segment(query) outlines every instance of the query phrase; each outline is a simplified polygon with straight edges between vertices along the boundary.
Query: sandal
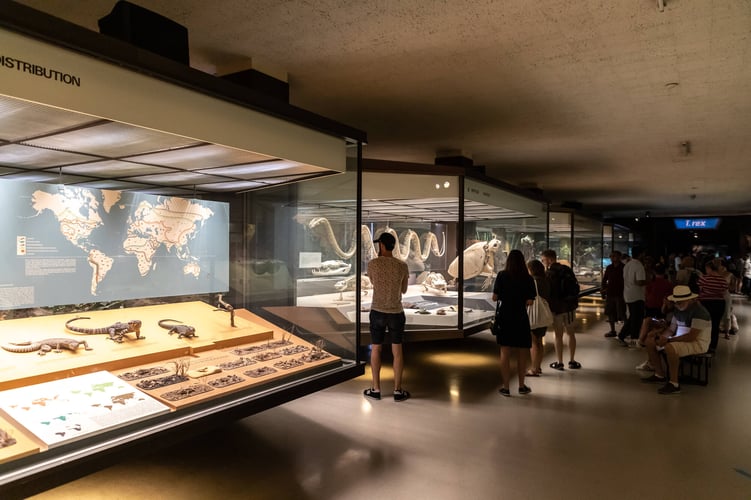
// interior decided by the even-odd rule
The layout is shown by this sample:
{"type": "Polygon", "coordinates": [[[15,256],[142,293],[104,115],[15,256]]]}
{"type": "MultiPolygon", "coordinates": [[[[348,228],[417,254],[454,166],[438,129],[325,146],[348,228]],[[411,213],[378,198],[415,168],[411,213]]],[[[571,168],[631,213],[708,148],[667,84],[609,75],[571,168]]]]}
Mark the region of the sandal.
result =
{"type": "Polygon", "coordinates": [[[525,376],[530,377],[539,377],[540,375],[537,371],[533,370],[530,369],[529,371],[528,369],[525,376]]]}
{"type": "Polygon", "coordinates": [[[554,362],[549,364],[549,366],[554,369],[562,371],[564,370],[564,366],[563,363],[558,362],[554,362]]]}
{"type": "Polygon", "coordinates": [[[569,362],[568,365],[570,369],[579,369],[581,368],[581,364],[578,362],[573,360],[569,362]]]}

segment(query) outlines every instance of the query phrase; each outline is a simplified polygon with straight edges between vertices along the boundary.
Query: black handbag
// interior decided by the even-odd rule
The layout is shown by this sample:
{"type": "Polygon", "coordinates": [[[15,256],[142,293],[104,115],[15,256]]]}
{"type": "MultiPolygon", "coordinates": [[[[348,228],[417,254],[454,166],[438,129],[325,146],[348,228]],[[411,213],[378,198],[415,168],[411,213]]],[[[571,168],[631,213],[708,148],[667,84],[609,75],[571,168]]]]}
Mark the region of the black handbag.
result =
{"type": "Polygon", "coordinates": [[[500,323],[498,319],[500,304],[500,300],[497,302],[495,314],[492,321],[491,320],[490,330],[493,335],[497,336],[501,334],[500,323]]]}

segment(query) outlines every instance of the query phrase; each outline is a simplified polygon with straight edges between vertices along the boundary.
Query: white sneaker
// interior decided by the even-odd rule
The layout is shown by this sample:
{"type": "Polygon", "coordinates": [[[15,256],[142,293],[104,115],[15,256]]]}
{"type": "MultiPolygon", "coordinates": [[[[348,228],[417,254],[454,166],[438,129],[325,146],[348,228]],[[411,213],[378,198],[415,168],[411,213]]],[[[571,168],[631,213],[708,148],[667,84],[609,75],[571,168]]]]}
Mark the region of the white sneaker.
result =
{"type": "Polygon", "coordinates": [[[634,367],[638,370],[649,371],[654,371],[654,367],[650,364],[649,360],[647,360],[642,363],[634,367]]]}

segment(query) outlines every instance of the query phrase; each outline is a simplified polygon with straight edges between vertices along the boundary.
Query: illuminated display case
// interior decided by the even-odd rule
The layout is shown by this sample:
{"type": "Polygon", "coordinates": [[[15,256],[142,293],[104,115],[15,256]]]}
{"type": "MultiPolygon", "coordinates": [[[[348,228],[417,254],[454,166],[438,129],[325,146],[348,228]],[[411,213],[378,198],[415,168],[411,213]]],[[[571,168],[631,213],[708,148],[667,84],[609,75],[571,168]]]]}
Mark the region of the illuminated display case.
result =
{"type": "Polygon", "coordinates": [[[358,318],[330,326],[326,309],[311,310],[297,302],[305,279],[326,277],[327,259],[309,225],[315,206],[325,211],[328,200],[339,200],[332,225],[343,234],[359,225],[358,189],[364,133],[278,101],[266,99],[240,86],[9,2],[0,13],[0,189],[4,214],[14,214],[5,229],[13,234],[0,249],[7,266],[0,276],[0,367],[0,490],[11,497],[26,496],[118,460],[125,454],[258,412],[362,374],[358,318]]]}
{"type": "MultiPolygon", "coordinates": [[[[465,336],[486,328],[494,313],[495,305],[491,299],[494,279],[505,263],[505,257],[511,249],[518,248],[531,258],[546,248],[546,203],[516,192],[496,181],[483,178],[460,167],[426,167],[394,162],[366,162],[363,175],[362,234],[363,241],[360,319],[363,325],[363,343],[368,341],[367,323],[369,306],[367,274],[367,261],[374,256],[370,239],[384,231],[392,232],[399,242],[395,254],[409,265],[410,285],[402,300],[407,318],[407,339],[412,340],[429,340],[465,336]]],[[[344,303],[339,308],[350,321],[356,317],[356,311],[352,305],[344,303]]],[[[326,300],[335,301],[343,297],[328,293],[326,300]]],[[[343,300],[353,299],[345,292],[343,300]]],[[[317,297],[305,300],[321,300],[317,297]]]]}

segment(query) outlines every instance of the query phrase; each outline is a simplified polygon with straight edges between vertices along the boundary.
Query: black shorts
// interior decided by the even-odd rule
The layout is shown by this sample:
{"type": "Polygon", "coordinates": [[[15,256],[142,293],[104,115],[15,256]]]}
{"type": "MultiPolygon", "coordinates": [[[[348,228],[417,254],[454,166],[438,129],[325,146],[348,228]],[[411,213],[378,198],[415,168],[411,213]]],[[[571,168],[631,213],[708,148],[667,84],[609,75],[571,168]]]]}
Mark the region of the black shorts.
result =
{"type": "Polygon", "coordinates": [[[384,343],[385,335],[387,328],[391,338],[391,344],[401,344],[403,340],[403,336],[406,322],[406,317],[404,312],[396,313],[384,313],[379,311],[371,310],[369,315],[370,321],[371,344],[379,345],[384,343]]]}

